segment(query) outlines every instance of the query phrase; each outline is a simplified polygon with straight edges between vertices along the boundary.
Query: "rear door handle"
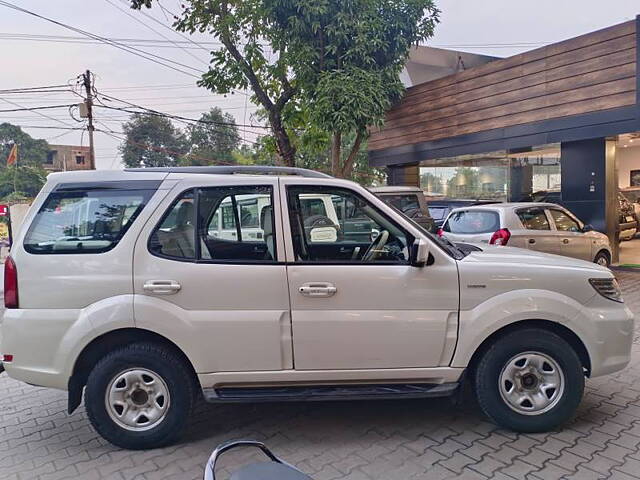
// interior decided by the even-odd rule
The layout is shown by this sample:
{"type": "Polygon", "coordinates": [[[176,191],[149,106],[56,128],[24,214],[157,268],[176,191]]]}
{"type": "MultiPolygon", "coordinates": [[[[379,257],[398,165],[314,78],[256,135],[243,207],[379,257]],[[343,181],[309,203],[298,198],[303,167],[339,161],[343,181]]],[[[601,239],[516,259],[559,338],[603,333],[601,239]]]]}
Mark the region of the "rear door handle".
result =
{"type": "Polygon", "coordinates": [[[567,244],[569,243],[569,239],[563,239],[563,244],[567,244]]]}
{"type": "Polygon", "coordinates": [[[528,241],[529,244],[535,244],[536,242],[536,240],[532,238],[531,237],[528,241]]]}
{"type": "Polygon", "coordinates": [[[181,285],[177,281],[171,280],[149,280],[144,283],[143,288],[145,292],[161,295],[165,295],[174,294],[180,291],[181,285]]]}
{"type": "Polygon", "coordinates": [[[337,288],[333,284],[329,283],[321,282],[314,282],[310,283],[306,283],[299,287],[299,291],[301,295],[312,297],[331,297],[337,292],[337,288]]]}

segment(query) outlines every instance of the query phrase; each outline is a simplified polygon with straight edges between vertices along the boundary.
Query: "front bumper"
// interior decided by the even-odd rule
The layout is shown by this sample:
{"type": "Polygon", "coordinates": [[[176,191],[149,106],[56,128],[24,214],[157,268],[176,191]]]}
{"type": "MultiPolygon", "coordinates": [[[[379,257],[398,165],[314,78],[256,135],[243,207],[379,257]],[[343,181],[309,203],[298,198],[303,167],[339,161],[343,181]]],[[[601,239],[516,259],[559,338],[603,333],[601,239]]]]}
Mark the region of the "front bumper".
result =
{"type": "Polygon", "coordinates": [[[630,360],[634,334],[634,315],[625,305],[607,299],[597,294],[584,307],[580,315],[574,319],[576,329],[581,331],[582,337],[590,357],[591,367],[590,377],[602,376],[621,370],[626,367],[630,360]]]}

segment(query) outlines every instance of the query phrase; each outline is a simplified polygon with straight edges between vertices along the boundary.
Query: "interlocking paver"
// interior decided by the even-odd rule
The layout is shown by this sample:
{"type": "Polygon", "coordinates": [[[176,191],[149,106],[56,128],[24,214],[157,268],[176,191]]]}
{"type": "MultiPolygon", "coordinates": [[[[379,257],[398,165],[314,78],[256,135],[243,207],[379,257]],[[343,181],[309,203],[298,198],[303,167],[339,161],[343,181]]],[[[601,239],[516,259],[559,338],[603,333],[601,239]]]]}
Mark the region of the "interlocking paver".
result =
{"type": "MultiPolygon", "coordinates": [[[[584,399],[575,418],[559,431],[533,435],[520,435],[500,429],[483,418],[472,398],[457,407],[447,400],[409,401],[198,406],[185,437],[179,445],[146,452],[132,452],[116,449],[100,438],[90,426],[83,408],[71,416],[66,415],[66,393],[26,385],[8,378],[5,373],[0,376],[0,480],[68,479],[77,480],[188,480],[202,478],[202,468],[212,449],[218,444],[229,439],[252,438],[267,442],[279,455],[320,480],[366,480],[522,479],[540,480],[561,479],[583,480],[640,478],[640,328],[636,329],[631,365],[621,373],[588,381],[584,399]]],[[[640,273],[618,273],[627,303],[640,318],[640,273]]],[[[256,457],[250,452],[233,457],[221,467],[221,473],[226,474],[256,457]]]]}

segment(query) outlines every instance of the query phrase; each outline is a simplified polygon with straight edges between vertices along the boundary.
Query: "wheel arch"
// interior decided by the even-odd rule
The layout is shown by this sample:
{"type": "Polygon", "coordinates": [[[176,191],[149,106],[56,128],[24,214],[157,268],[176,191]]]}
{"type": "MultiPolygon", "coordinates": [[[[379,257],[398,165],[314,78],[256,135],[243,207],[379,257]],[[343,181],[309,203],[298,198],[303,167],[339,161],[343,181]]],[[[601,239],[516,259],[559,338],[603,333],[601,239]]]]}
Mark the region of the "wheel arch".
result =
{"type": "Polygon", "coordinates": [[[469,373],[473,374],[475,367],[484,353],[495,342],[506,335],[514,331],[525,328],[538,328],[546,330],[556,334],[568,342],[575,351],[579,358],[585,371],[585,375],[589,378],[591,370],[591,360],[587,349],[584,343],[576,333],[569,328],[557,322],[546,320],[538,320],[532,319],[518,321],[507,325],[495,331],[484,340],[478,347],[473,354],[468,365],[469,373]]]}
{"type": "Polygon", "coordinates": [[[598,250],[594,256],[594,260],[601,254],[605,254],[607,257],[609,261],[610,264],[612,259],[612,255],[611,253],[608,249],[603,247],[598,250]]]}
{"type": "MultiPolygon", "coordinates": [[[[76,359],[68,385],[68,412],[71,413],[81,404],[82,392],[92,368],[103,356],[117,348],[134,343],[147,342],[161,345],[175,353],[184,363],[192,374],[194,381],[199,382],[193,365],[182,349],[166,337],[145,329],[135,328],[121,328],[104,333],[87,344],[76,359]]],[[[195,383],[199,389],[199,383],[195,383]]]]}

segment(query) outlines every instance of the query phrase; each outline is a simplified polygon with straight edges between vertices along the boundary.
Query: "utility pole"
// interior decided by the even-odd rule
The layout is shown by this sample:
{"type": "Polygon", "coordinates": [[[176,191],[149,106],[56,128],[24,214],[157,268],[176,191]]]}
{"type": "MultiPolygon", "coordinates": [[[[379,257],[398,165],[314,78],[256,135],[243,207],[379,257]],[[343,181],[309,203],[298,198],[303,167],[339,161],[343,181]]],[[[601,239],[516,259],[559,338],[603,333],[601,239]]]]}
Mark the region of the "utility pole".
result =
{"type": "Polygon", "coordinates": [[[86,103],[88,123],[89,145],[90,150],[89,155],[89,161],[90,169],[95,170],[94,135],[93,116],[92,111],[93,103],[91,79],[91,72],[87,69],[85,73],[82,75],[83,79],[83,84],[86,91],[86,103]]]}

